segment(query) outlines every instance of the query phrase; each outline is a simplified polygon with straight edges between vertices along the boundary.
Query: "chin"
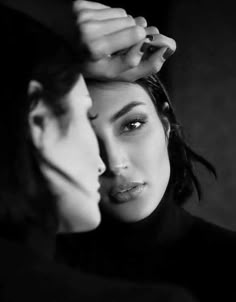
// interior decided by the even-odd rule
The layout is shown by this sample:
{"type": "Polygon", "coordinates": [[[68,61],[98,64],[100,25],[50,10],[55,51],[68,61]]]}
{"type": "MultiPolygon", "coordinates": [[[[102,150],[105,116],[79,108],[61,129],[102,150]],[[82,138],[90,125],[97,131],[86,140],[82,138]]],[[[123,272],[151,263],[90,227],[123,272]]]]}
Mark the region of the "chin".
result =
{"type": "Polygon", "coordinates": [[[98,227],[101,221],[101,215],[98,203],[100,199],[100,195],[98,194],[93,194],[95,195],[88,196],[84,199],[81,198],[81,202],[80,207],[74,211],[75,216],[71,220],[70,218],[71,224],[71,232],[83,232],[90,231],[98,227]],[[76,216],[76,212],[77,210],[77,214],[76,216]]]}
{"type": "Polygon", "coordinates": [[[99,211],[99,215],[96,216],[98,217],[95,217],[89,221],[88,222],[84,227],[84,231],[83,229],[84,232],[93,230],[95,229],[100,225],[101,221],[101,215],[99,211]]]}
{"type": "Polygon", "coordinates": [[[98,227],[101,221],[101,216],[99,208],[97,207],[98,208],[86,209],[86,211],[79,212],[76,216],[74,212],[73,217],[69,217],[65,220],[61,221],[61,222],[58,233],[76,233],[90,231],[98,227]]]}
{"type": "Polygon", "coordinates": [[[146,218],[150,215],[151,215],[154,210],[155,209],[137,209],[137,208],[134,210],[128,210],[120,211],[120,212],[115,214],[116,217],[121,221],[128,223],[132,223],[140,221],[146,218]]]}
{"type": "Polygon", "coordinates": [[[97,213],[90,213],[90,215],[82,218],[81,217],[79,218],[78,216],[78,223],[74,223],[71,229],[71,232],[85,232],[90,231],[96,229],[99,225],[101,221],[101,216],[100,211],[95,212],[97,213]]]}
{"type": "Polygon", "coordinates": [[[104,210],[118,220],[127,223],[132,223],[140,221],[150,216],[155,210],[159,204],[161,200],[161,197],[156,199],[146,197],[135,201],[128,202],[118,206],[114,205],[108,209],[108,207],[104,207],[104,210]]]}

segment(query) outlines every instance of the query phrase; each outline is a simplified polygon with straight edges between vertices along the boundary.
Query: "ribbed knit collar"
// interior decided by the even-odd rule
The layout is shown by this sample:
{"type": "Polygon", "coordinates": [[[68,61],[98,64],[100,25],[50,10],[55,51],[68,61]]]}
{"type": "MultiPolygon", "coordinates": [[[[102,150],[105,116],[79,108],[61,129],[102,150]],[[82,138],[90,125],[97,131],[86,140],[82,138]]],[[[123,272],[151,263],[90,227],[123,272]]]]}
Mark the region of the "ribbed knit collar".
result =
{"type": "Polygon", "coordinates": [[[174,203],[172,191],[168,190],[152,214],[140,221],[133,223],[126,223],[118,221],[109,217],[104,216],[101,224],[98,229],[92,232],[91,236],[95,238],[99,246],[100,245],[99,241],[106,245],[118,244],[124,243],[130,246],[134,246],[141,243],[143,244],[152,242],[156,245],[163,245],[178,239],[182,234],[186,226],[185,221],[182,221],[183,210],[174,203]],[[181,220],[179,218],[181,214],[181,220]]]}

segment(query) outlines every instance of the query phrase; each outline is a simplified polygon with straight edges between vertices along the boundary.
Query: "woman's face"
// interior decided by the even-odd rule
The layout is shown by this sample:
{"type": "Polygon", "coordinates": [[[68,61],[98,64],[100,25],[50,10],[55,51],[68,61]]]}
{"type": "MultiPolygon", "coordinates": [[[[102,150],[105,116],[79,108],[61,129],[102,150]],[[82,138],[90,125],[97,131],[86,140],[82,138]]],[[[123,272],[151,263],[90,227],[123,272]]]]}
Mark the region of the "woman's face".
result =
{"type": "Polygon", "coordinates": [[[101,205],[104,210],[118,219],[127,222],[134,222],[143,219],[152,213],[159,203],[164,194],[169,180],[170,172],[170,167],[167,146],[167,138],[165,134],[163,126],[157,114],[153,103],[150,97],[142,87],[134,83],[114,83],[110,84],[103,84],[99,86],[88,86],[93,102],[91,113],[99,116],[92,122],[96,134],[101,143],[101,151],[102,157],[105,162],[107,170],[105,174],[101,176],[101,194],[102,198],[101,205]]]}
{"type": "Polygon", "coordinates": [[[100,186],[98,181],[99,173],[104,172],[104,165],[100,158],[97,140],[89,119],[89,109],[93,105],[85,83],[83,77],[80,77],[72,89],[63,101],[67,107],[66,114],[60,118],[50,115],[45,124],[45,130],[41,140],[40,151],[46,162],[42,162],[40,166],[43,173],[48,181],[51,188],[56,195],[58,207],[60,227],[59,231],[63,232],[84,231],[95,228],[100,222],[100,213],[98,203],[100,199],[100,195],[98,191],[100,186]],[[63,130],[63,124],[66,125],[63,130]]]}

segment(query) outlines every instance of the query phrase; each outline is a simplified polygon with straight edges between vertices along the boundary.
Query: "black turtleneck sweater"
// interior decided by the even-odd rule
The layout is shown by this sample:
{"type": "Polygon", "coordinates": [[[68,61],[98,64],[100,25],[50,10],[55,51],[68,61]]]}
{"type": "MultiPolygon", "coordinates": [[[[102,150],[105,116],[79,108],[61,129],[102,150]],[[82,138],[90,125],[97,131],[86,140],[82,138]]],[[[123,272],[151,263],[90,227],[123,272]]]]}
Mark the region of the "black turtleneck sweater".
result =
{"type": "Polygon", "coordinates": [[[32,227],[28,230],[27,235],[20,234],[19,230],[0,229],[0,302],[17,302],[19,301],[30,302],[133,302],[198,302],[184,289],[167,284],[160,284],[156,286],[151,286],[147,285],[141,287],[135,283],[113,280],[94,276],[93,274],[86,274],[70,268],[63,263],[59,263],[54,260],[55,235],[46,233],[37,228],[32,227]]]}
{"type": "Polygon", "coordinates": [[[117,277],[142,283],[151,282],[157,284],[165,282],[186,288],[200,301],[236,301],[236,289],[234,276],[236,272],[236,234],[232,232],[193,216],[180,207],[175,205],[170,198],[162,200],[158,207],[148,218],[136,223],[123,223],[105,218],[99,228],[93,232],[68,236],[59,236],[58,241],[58,257],[64,258],[71,266],[78,267],[84,271],[91,272],[108,277],[117,277]]]}

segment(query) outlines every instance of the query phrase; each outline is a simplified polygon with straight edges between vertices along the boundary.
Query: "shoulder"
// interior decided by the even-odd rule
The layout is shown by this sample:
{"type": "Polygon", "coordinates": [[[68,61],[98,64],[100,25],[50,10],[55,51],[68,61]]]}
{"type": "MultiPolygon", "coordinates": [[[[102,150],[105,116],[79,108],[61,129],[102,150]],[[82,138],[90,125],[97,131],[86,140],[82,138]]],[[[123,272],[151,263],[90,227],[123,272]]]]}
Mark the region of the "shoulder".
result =
{"type": "Polygon", "coordinates": [[[206,220],[200,217],[195,216],[186,211],[186,210],[182,208],[179,210],[179,214],[182,220],[182,224],[185,229],[184,236],[185,243],[199,250],[204,249],[202,250],[213,252],[213,249],[217,253],[221,253],[226,256],[232,254],[233,258],[236,253],[236,232],[225,228],[214,223],[206,220]]]}
{"type": "Polygon", "coordinates": [[[64,302],[76,302],[81,301],[86,302],[107,301],[126,302],[130,301],[141,302],[145,301],[154,302],[158,300],[171,302],[176,300],[184,302],[191,302],[195,301],[192,296],[184,289],[170,285],[140,286],[133,283],[104,279],[91,275],[86,274],[67,268],[66,266],[57,264],[50,261],[39,259],[36,254],[24,247],[8,241],[0,239],[0,298],[1,302],[15,302],[19,301],[32,302],[47,302],[51,301],[64,302]]]}
{"type": "Polygon", "coordinates": [[[87,278],[79,272],[74,272],[65,266],[43,257],[37,253],[21,244],[0,238],[0,300],[12,302],[19,301],[41,301],[64,301],[70,302],[73,301],[78,301],[84,296],[82,291],[77,285],[83,283],[83,289],[84,293],[89,292],[89,287],[88,285],[93,283],[93,279],[87,278]]]}

